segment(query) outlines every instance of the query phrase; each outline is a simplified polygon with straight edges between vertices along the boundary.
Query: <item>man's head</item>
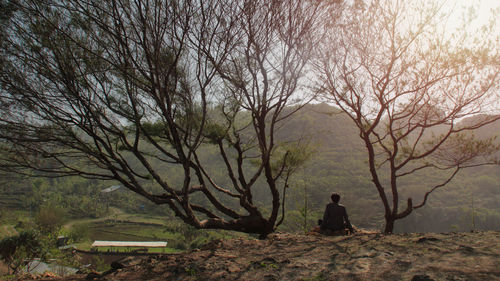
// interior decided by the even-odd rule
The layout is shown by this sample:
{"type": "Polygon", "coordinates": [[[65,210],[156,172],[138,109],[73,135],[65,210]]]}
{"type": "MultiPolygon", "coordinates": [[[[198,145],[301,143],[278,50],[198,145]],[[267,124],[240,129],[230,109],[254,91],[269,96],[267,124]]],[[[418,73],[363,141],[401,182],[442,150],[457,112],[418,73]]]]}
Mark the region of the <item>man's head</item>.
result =
{"type": "Polygon", "coordinates": [[[337,193],[333,193],[332,192],[331,197],[332,202],[337,203],[340,201],[340,195],[337,193]]]}

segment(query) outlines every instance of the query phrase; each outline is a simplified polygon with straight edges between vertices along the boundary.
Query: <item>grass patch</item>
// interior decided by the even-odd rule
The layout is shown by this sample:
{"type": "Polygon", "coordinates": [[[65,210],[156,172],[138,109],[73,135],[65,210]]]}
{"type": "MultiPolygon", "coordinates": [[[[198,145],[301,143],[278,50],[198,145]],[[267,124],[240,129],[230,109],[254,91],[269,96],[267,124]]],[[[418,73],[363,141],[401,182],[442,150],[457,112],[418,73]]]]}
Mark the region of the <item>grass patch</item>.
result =
{"type": "Polygon", "coordinates": [[[18,233],[14,226],[15,225],[6,225],[6,224],[0,226],[0,240],[5,238],[17,235],[18,233]]]}
{"type": "Polygon", "coordinates": [[[89,232],[90,240],[99,240],[122,241],[167,241],[176,238],[178,234],[167,232],[163,226],[156,226],[126,223],[109,223],[111,224],[89,225],[90,234],[89,232]]]}
{"type": "MultiPolygon", "coordinates": [[[[181,251],[175,247],[182,238],[180,233],[173,233],[168,231],[166,226],[157,224],[155,220],[143,220],[139,222],[135,221],[115,221],[117,222],[106,220],[108,221],[98,221],[91,223],[85,224],[88,230],[88,237],[85,241],[81,241],[74,244],[78,249],[85,250],[91,250],[91,245],[95,240],[118,241],[166,241],[170,247],[164,249],[160,248],[149,248],[147,253],[173,253],[181,251]],[[174,245],[173,247],[169,245],[174,245]]],[[[103,252],[112,251],[129,252],[141,249],[140,247],[120,248],[122,247],[100,247],[98,251],[103,252]]]]}
{"type": "Polygon", "coordinates": [[[143,214],[128,214],[122,213],[124,214],[117,215],[117,219],[124,220],[132,222],[143,223],[155,224],[162,225],[166,225],[166,218],[161,216],[154,216],[143,214]]]}
{"type": "MultiPolygon", "coordinates": [[[[177,252],[197,248],[215,239],[227,239],[239,237],[248,237],[248,235],[228,231],[214,230],[198,230],[179,221],[172,220],[168,221],[165,217],[145,215],[143,214],[127,214],[120,211],[113,211],[111,215],[101,218],[90,220],[92,219],[73,220],[67,223],[64,228],[65,232],[72,238],[76,247],[83,250],[90,250],[92,242],[96,240],[115,241],[165,241],[169,244],[165,252],[177,252]],[[84,233],[86,235],[75,235],[84,233]]],[[[149,252],[161,252],[164,250],[151,248],[149,252]]]]}
{"type": "Polygon", "coordinates": [[[10,224],[14,225],[20,222],[24,222],[31,221],[33,220],[31,216],[36,212],[32,212],[24,210],[0,210],[1,212],[0,222],[3,224],[10,224]]]}

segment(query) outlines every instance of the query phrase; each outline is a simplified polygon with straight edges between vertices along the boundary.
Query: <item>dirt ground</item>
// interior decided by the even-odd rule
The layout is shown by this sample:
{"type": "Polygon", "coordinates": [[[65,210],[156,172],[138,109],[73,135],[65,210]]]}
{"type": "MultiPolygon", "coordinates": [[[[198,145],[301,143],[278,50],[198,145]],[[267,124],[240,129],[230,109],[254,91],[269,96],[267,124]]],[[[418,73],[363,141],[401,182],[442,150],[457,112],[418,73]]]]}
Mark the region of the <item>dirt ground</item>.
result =
{"type": "Polygon", "coordinates": [[[7,275],[9,272],[9,270],[6,264],[4,264],[1,260],[0,262],[0,276],[7,275]]]}
{"type": "Polygon", "coordinates": [[[130,258],[115,266],[114,270],[100,274],[94,273],[76,275],[62,279],[54,278],[39,278],[38,280],[197,280],[395,280],[421,281],[440,280],[454,281],[477,280],[500,280],[500,232],[485,232],[434,234],[436,233],[384,235],[376,233],[370,233],[331,237],[277,233],[264,240],[250,240],[238,239],[212,242],[197,250],[180,254],[169,254],[157,257],[139,258],[130,258]]]}

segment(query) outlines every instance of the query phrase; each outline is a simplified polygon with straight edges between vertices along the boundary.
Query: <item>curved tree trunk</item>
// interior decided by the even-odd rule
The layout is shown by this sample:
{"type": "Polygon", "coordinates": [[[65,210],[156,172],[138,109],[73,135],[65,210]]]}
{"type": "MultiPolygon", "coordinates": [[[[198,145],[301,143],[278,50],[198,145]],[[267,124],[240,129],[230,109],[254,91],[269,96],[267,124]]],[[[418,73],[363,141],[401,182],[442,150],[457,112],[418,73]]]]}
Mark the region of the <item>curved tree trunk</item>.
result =
{"type": "Polygon", "coordinates": [[[391,217],[386,217],[385,219],[386,221],[384,230],[384,234],[392,234],[393,232],[395,219],[391,217]]]}

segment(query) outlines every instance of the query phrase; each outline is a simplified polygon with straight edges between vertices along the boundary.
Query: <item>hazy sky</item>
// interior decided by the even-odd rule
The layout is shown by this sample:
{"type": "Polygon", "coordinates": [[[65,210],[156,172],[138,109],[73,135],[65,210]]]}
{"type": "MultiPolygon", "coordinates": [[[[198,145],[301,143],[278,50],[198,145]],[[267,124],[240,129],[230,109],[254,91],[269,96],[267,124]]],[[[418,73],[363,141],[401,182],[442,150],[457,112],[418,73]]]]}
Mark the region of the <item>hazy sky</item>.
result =
{"type": "Polygon", "coordinates": [[[495,19],[495,20],[499,26],[500,22],[500,0],[447,0],[446,3],[446,7],[444,11],[449,9],[454,11],[453,15],[450,19],[450,28],[457,28],[465,10],[470,7],[474,7],[477,8],[477,17],[473,23],[474,27],[482,26],[488,23],[490,19],[495,19]],[[492,12],[495,10],[496,8],[496,13],[492,12]]]}

